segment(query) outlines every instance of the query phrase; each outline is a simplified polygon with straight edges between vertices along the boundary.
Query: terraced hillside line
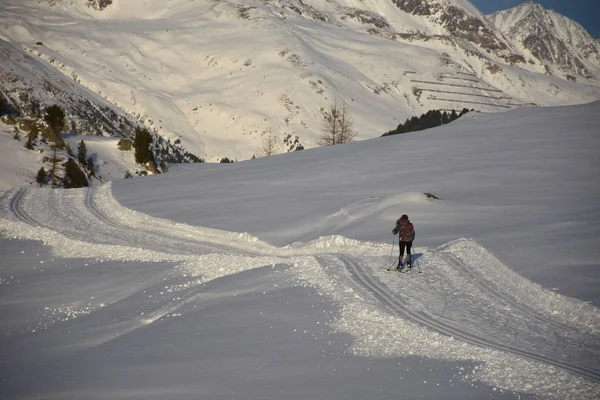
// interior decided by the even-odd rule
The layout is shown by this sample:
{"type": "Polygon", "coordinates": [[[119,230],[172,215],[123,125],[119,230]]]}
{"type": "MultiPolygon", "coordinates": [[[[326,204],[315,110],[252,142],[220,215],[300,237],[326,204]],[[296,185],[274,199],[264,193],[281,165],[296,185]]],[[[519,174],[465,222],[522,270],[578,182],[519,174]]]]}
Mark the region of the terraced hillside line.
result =
{"type": "Polygon", "coordinates": [[[560,368],[595,382],[600,382],[600,371],[592,368],[575,365],[507,345],[498,343],[463,330],[436,319],[426,313],[412,310],[407,306],[382,284],[377,282],[354,261],[340,254],[340,259],[345,265],[355,282],[366,289],[370,293],[389,311],[416,324],[432,330],[446,336],[452,337],[470,344],[484,348],[489,348],[504,352],[507,352],[560,368]]]}
{"type": "Polygon", "coordinates": [[[464,100],[454,99],[438,98],[428,97],[429,100],[445,101],[449,102],[460,103],[470,104],[485,105],[489,106],[505,108],[509,109],[513,107],[511,107],[506,105],[502,105],[490,103],[480,102],[468,101],[464,100]]]}
{"type": "Polygon", "coordinates": [[[475,79],[471,79],[460,77],[442,76],[440,76],[440,78],[445,79],[453,79],[457,80],[468,81],[478,83],[482,81],[475,79]]]}
{"type": "Polygon", "coordinates": [[[487,95],[468,93],[462,92],[444,91],[435,89],[431,89],[421,88],[420,90],[424,92],[432,92],[439,93],[452,94],[468,96],[475,97],[480,97],[498,100],[509,100],[513,98],[509,97],[495,97],[487,95]]]}
{"type": "Polygon", "coordinates": [[[487,91],[493,92],[504,93],[502,90],[496,89],[486,88],[468,85],[463,85],[447,83],[431,81],[416,80],[412,80],[409,82],[420,83],[431,84],[438,85],[456,87],[468,88],[473,89],[487,91]]]}

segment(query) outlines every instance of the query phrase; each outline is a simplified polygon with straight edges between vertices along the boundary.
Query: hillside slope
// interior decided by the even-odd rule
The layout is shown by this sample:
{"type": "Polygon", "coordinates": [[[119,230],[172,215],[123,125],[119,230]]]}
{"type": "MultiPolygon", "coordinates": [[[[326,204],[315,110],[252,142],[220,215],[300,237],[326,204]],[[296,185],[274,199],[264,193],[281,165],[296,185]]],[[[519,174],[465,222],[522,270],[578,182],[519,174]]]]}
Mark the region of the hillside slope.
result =
{"type": "Polygon", "coordinates": [[[599,199],[597,190],[600,102],[589,105],[543,109],[530,107],[492,115],[469,114],[452,125],[425,131],[229,164],[186,164],[173,173],[112,182],[98,187],[71,190],[15,189],[0,191],[0,318],[0,355],[7,367],[0,377],[3,396],[13,399],[45,398],[162,399],[326,398],[331,399],[399,398],[590,399],[600,396],[600,324],[598,282],[599,199]],[[415,268],[406,275],[384,270],[397,262],[397,248],[391,230],[397,217],[406,212],[416,226],[415,268]]]}
{"type": "MultiPolygon", "coordinates": [[[[172,142],[180,139],[184,148],[211,162],[226,158],[240,160],[260,155],[261,140],[271,131],[282,141],[286,136],[297,137],[305,148],[315,147],[320,130],[322,112],[336,97],[349,105],[358,139],[376,138],[410,117],[434,109],[473,108],[482,111],[502,111],[525,104],[552,105],[586,103],[600,98],[599,80],[580,78],[577,83],[544,74],[540,63],[531,66],[511,41],[467,1],[431,0],[308,1],[290,0],[208,1],[118,1],[98,3],[89,8],[83,0],[46,2],[6,0],[1,20],[0,37],[32,56],[52,63],[61,73],[104,98],[172,142]]],[[[290,150],[282,142],[279,152],[290,150]]]]}

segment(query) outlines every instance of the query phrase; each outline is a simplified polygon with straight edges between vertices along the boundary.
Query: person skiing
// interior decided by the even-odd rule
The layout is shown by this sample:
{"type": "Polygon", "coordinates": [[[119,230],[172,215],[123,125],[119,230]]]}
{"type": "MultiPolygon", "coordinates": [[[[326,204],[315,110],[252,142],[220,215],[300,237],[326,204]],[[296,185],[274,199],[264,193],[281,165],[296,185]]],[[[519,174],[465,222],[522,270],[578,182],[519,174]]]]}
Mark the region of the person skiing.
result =
{"type": "Polygon", "coordinates": [[[399,234],[399,250],[400,252],[398,265],[396,269],[398,270],[402,270],[404,253],[405,249],[407,253],[407,267],[408,269],[412,268],[412,260],[411,253],[412,243],[415,237],[415,231],[413,225],[405,213],[401,218],[396,221],[396,225],[393,231],[393,235],[399,234]]]}

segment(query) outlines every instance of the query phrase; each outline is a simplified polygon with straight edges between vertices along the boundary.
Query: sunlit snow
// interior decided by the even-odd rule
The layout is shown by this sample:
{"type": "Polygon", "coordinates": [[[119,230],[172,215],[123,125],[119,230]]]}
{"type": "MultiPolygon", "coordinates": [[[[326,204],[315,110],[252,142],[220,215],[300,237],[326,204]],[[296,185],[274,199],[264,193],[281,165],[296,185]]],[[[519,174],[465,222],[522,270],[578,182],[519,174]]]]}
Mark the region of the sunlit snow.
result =
{"type": "Polygon", "coordinates": [[[600,326],[598,281],[599,197],[597,192],[600,102],[588,105],[556,108],[523,108],[500,114],[471,113],[449,125],[424,131],[230,164],[176,165],[169,174],[115,181],[88,189],[63,190],[12,188],[0,192],[0,352],[4,367],[0,376],[1,398],[88,399],[283,398],[287,399],[508,398],[591,399],[600,397],[600,326]],[[415,268],[407,275],[384,270],[395,263],[398,251],[391,231],[396,217],[407,212],[416,226],[415,268]],[[429,200],[424,193],[435,194],[440,200],[429,200]]]}

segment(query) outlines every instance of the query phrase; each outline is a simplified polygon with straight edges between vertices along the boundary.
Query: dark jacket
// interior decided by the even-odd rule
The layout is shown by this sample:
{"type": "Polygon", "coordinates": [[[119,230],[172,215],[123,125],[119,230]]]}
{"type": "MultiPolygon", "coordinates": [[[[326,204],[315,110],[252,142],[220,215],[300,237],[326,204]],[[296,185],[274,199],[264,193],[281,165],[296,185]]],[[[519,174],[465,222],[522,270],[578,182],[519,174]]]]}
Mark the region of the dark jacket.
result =
{"type": "Polygon", "coordinates": [[[399,241],[406,242],[412,242],[415,237],[415,232],[413,224],[407,219],[400,219],[396,222],[396,226],[393,230],[394,235],[395,234],[399,233],[399,241]]]}

